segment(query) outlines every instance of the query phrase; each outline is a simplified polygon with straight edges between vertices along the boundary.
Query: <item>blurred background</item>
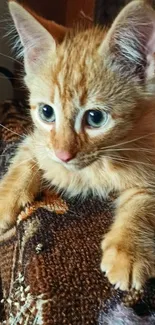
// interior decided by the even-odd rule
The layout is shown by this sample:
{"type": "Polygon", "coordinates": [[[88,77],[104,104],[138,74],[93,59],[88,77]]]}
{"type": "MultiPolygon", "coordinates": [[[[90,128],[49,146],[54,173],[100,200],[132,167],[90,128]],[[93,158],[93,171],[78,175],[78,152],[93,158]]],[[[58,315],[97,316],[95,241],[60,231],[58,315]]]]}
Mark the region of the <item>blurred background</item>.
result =
{"type": "MultiPolygon", "coordinates": [[[[0,101],[2,101],[8,98],[12,98],[13,96],[13,89],[11,81],[10,83],[12,76],[13,71],[14,73],[14,62],[8,57],[12,56],[11,50],[7,38],[5,37],[7,29],[6,26],[6,18],[8,15],[8,11],[7,4],[6,0],[0,0],[0,101]]],[[[8,32],[9,30],[9,25],[8,27],[8,32]]]]}

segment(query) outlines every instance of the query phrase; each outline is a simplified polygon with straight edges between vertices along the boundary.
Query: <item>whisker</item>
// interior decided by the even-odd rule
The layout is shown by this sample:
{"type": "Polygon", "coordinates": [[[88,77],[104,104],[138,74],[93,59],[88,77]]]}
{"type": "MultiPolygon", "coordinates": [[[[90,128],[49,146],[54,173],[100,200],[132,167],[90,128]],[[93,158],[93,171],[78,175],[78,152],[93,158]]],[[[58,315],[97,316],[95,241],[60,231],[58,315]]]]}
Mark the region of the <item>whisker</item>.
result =
{"type": "MultiPolygon", "coordinates": [[[[30,159],[23,160],[19,165],[18,163],[18,167],[19,167],[23,164],[27,164],[28,162],[32,160],[32,158],[28,158],[30,159]]],[[[0,188],[4,186],[3,185],[0,181],[0,188]]],[[[10,161],[10,167],[12,164],[10,161]]],[[[4,176],[5,178],[5,174],[4,172],[4,176]]],[[[13,159],[12,157],[11,161],[12,159],[13,159]]]]}
{"type": "Polygon", "coordinates": [[[108,146],[103,148],[103,150],[113,148],[117,148],[118,146],[125,145],[129,143],[132,143],[142,139],[144,139],[152,135],[155,135],[155,132],[151,133],[148,134],[134,139],[123,142],[118,143],[114,145],[108,146]]]}
{"type": "MultiPolygon", "coordinates": [[[[30,159],[26,159],[22,161],[22,162],[18,164],[18,167],[28,163],[30,161],[32,161],[32,158],[28,158],[30,159]]],[[[35,166],[35,165],[34,164],[34,166],[35,166]]],[[[32,167],[33,167],[33,166],[32,165],[32,167]]]]}
{"type": "Polygon", "coordinates": [[[0,55],[6,58],[15,62],[19,64],[23,67],[23,63],[16,59],[12,57],[0,52],[0,55]]]}
{"type": "Polygon", "coordinates": [[[155,154],[155,147],[153,151],[153,149],[143,148],[117,148],[113,150],[114,149],[110,148],[106,150],[108,151],[107,152],[113,151],[112,152],[115,150],[116,152],[119,151],[117,152],[122,151],[138,151],[138,152],[140,151],[145,152],[143,151],[147,152],[150,152],[151,154],[151,152],[155,154]]]}
{"type": "Polygon", "coordinates": [[[123,164],[122,160],[117,161],[119,160],[114,156],[115,157],[111,156],[106,156],[106,158],[107,158],[114,161],[119,162],[121,165],[126,166],[127,165],[125,161],[123,164]]]}
{"type": "Polygon", "coordinates": [[[0,154],[0,158],[3,157],[8,157],[10,155],[8,154],[0,154]]]}
{"type": "Polygon", "coordinates": [[[21,135],[14,131],[8,128],[0,123],[0,126],[10,132],[18,136],[23,139],[25,138],[25,135],[21,135]]]}
{"type": "Polygon", "coordinates": [[[152,167],[153,165],[155,169],[155,164],[148,163],[140,161],[133,160],[127,159],[125,159],[120,157],[110,156],[112,157],[108,157],[111,158],[113,160],[115,160],[119,162],[119,161],[122,162],[132,163],[139,164],[146,166],[151,166],[152,167]]]}

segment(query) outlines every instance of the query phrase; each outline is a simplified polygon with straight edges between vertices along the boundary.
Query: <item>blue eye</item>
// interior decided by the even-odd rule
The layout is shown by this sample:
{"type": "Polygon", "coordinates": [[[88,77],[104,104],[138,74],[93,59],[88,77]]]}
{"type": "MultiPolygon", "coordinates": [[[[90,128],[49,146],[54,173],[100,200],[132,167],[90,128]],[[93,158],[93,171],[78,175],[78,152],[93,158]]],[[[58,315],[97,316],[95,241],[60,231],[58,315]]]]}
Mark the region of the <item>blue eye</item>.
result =
{"type": "Polygon", "coordinates": [[[108,113],[104,111],[100,110],[90,110],[86,112],[85,117],[85,122],[87,126],[94,128],[99,128],[107,123],[108,119],[108,113]]]}
{"type": "Polygon", "coordinates": [[[45,104],[40,104],[39,107],[39,115],[42,120],[46,122],[51,123],[55,122],[55,113],[53,107],[49,105],[45,104]]]}

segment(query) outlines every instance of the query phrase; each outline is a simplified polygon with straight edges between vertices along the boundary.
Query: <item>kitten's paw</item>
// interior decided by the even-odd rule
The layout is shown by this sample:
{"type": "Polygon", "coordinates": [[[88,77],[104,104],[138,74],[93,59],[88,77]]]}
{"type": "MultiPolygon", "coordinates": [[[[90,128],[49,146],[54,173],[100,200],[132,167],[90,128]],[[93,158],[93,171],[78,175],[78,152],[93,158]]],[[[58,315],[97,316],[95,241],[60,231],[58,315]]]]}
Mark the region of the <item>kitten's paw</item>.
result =
{"type": "MultiPolygon", "coordinates": [[[[112,236],[112,232],[110,232],[105,238],[102,243],[102,247],[103,255],[101,263],[101,269],[106,275],[111,284],[115,285],[115,289],[128,290],[131,288],[135,288],[136,290],[140,290],[148,279],[155,276],[155,253],[151,248],[150,252],[148,247],[148,255],[144,254],[142,244],[139,250],[136,245],[130,245],[130,243],[126,243],[128,239],[120,240],[122,241],[116,240],[116,235],[112,236]]],[[[151,246],[154,247],[154,245],[151,246]]]]}
{"type": "Polygon", "coordinates": [[[5,189],[1,187],[0,192],[0,235],[7,231],[9,229],[16,224],[17,217],[19,213],[23,206],[24,206],[30,201],[29,197],[22,192],[19,194],[18,192],[13,191],[13,192],[8,190],[6,194],[6,192],[5,189]]]}
{"type": "Polygon", "coordinates": [[[0,202],[0,235],[7,231],[10,228],[15,224],[16,220],[16,214],[13,208],[12,207],[11,205],[10,207],[8,202],[7,205],[5,205],[0,202]]]}
{"type": "Polygon", "coordinates": [[[114,244],[110,246],[106,249],[104,249],[104,244],[105,246],[104,240],[102,246],[103,251],[103,255],[101,263],[101,269],[106,275],[111,284],[115,285],[115,289],[128,290],[129,288],[130,275],[131,265],[131,260],[129,256],[124,252],[123,251],[119,251],[115,245],[114,244]]]}

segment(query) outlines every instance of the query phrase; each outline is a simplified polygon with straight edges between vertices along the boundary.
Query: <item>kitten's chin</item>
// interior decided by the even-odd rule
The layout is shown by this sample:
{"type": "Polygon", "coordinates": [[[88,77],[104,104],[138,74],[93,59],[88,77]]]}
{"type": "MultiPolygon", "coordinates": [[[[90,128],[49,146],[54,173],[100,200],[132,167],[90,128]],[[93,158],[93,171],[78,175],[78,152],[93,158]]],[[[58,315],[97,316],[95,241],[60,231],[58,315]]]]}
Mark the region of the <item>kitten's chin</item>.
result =
{"type": "Polygon", "coordinates": [[[95,161],[94,160],[88,163],[87,161],[87,163],[82,161],[82,162],[75,159],[65,163],[66,162],[60,162],[59,160],[59,162],[63,167],[69,171],[76,172],[83,170],[88,167],[95,163],[95,161]]]}
{"type": "Polygon", "coordinates": [[[62,164],[63,166],[64,167],[68,170],[73,172],[77,172],[81,170],[87,166],[84,167],[73,163],[64,163],[62,164]]]}
{"type": "Polygon", "coordinates": [[[79,161],[75,159],[75,160],[63,164],[67,170],[73,171],[77,171],[77,172],[82,170],[93,165],[93,164],[97,161],[93,159],[93,160],[88,162],[80,161],[79,161]]]}

